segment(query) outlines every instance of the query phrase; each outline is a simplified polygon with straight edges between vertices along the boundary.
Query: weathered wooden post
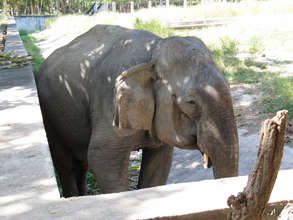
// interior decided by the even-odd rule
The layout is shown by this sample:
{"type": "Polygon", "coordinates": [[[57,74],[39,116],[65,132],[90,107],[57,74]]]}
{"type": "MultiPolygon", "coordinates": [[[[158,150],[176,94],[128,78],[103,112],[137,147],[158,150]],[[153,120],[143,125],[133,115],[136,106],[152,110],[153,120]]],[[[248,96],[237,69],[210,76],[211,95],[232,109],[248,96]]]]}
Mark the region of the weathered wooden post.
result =
{"type": "Polygon", "coordinates": [[[260,137],[260,146],[257,157],[256,163],[254,169],[248,178],[247,186],[245,187],[244,191],[239,193],[236,197],[233,195],[228,198],[228,204],[232,211],[228,215],[228,220],[262,220],[267,202],[268,202],[280,167],[285,139],[285,135],[287,127],[288,113],[287,109],[282,111],[279,111],[275,117],[269,120],[264,121],[262,125],[260,137]]]}
{"type": "Polygon", "coordinates": [[[116,12],[116,2],[112,2],[112,12],[116,12]]]}
{"type": "Polygon", "coordinates": [[[133,13],[134,13],[134,2],[132,0],[130,3],[130,12],[133,13]]]}
{"type": "Polygon", "coordinates": [[[152,1],[148,1],[148,7],[149,9],[152,8],[152,1]]]}

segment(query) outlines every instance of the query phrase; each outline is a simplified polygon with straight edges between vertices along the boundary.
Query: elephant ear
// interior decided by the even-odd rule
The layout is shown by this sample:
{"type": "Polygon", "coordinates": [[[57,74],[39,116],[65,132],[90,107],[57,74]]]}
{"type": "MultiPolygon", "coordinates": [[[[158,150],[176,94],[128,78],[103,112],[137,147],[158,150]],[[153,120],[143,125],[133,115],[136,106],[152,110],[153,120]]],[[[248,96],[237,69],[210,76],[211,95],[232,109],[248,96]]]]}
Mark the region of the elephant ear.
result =
{"type": "Polygon", "coordinates": [[[115,109],[114,113],[113,126],[117,128],[120,134],[124,136],[129,135],[134,133],[138,130],[147,130],[152,134],[152,123],[154,115],[155,104],[153,91],[152,82],[154,78],[154,65],[150,64],[140,64],[129,69],[120,74],[117,78],[115,83],[114,104],[115,109]]]}

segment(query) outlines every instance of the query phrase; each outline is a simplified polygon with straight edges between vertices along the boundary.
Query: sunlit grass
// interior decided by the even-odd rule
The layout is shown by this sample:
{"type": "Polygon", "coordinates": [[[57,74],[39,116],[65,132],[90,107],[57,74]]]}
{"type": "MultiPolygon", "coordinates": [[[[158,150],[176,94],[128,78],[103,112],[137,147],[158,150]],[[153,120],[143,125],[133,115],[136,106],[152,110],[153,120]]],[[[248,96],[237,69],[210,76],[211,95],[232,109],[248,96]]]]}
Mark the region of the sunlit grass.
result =
{"type": "Polygon", "coordinates": [[[264,15],[268,15],[289,13],[293,13],[293,1],[287,0],[272,0],[270,1],[251,1],[229,2],[213,2],[206,4],[199,4],[195,6],[185,8],[179,7],[171,7],[169,8],[161,7],[149,9],[141,9],[133,15],[145,20],[149,20],[153,18],[167,23],[176,21],[181,20],[190,20],[207,18],[222,17],[220,18],[226,17],[264,15]]]}
{"type": "Polygon", "coordinates": [[[284,109],[288,110],[290,120],[291,119],[293,118],[293,78],[274,77],[272,80],[269,80],[262,84],[262,90],[264,91],[264,95],[263,104],[264,102],[266,109],[265,107],[266,112],[271,112],[273,113],[278,111],[284,109]]]}
{"type": "MultiPolygon", "coordinates": [[[[130,28],[133,28],[137,17],[143,22],[155,19],[162,24],[168,24],[176,21],[220,17],[231,17],[265,15],[287,14],[293,12],[293,1],[287,0],[273,0],[269,1],[252,1],[230,2],[225,3],[221,2],[217,2],[206,4],[199,4],[195,6],[185,8],[172,6],[168,8],[164,7],[160,7],[149,9],[144,9],[138,10],[131,14],[104,12],[99,13],[93,16],[81,15],[73,15],[61,16],[57,18],[54,18],[52,22],[49,21],[51,28],[57,33],[66,33],[66,35],[73,35],[77,36],[85,32],[95,25],[98,24],[108,24],[119,25],[130,28]]],[[[257,33],[261,33],[263,28],[267,28],[262,23],[258,25],[258,22],[253,18],[246,18],[242,21],[247,25],[240,25],[244,31],[251,28],[250,23],[254,24],[253,26],[257,29],[257,33]]],[[[282,19],[283,22],[290,22],[290,19],[282,19]]],[[[272,26],[279,20],[272,20],[272,26]]],[[[275,32],[272,37],[279,34],[275,32]]],[[[255,30],[251,30],[252,33],[255,30]]],[[[262,37],[268,37],[267,35],[262,37]]]]}
{"type": "Polygon", "coordinates": [[[153,19],[154,20],[148,21],[141,21],[141,20],[137,18],[135,24],[134,23],[134,28],[140,30],[146,30],[151,32],[163,38],[166,38],[175,35],[174,31],[171,29],[163,25],[158,21],[153,19]]]}
{"type": "Polygon", "coordinates": [[[32,64],[34,72],[35,70],[36,72],[43,61],[44,60],[40,52],[40,48],[39,48],[35,45],[37,40],[36,38],[31,35],[33,34],[27,31],[21,30],[19,31],[20,35],[20,36],[29,55],[31,55],[33,58],[32,64]]]}

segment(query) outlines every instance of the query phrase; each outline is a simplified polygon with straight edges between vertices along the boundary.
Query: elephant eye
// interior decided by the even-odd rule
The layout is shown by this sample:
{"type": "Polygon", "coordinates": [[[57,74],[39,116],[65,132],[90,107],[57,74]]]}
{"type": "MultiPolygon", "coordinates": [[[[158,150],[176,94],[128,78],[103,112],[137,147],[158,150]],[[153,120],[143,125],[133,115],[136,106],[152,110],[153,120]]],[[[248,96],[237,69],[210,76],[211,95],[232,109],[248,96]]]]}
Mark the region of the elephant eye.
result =
{"type": "Polygon", "coordinates": [[[195,101],[194,100],[191,100],[187,101],[188,104],[195,105],[195,101]]]}

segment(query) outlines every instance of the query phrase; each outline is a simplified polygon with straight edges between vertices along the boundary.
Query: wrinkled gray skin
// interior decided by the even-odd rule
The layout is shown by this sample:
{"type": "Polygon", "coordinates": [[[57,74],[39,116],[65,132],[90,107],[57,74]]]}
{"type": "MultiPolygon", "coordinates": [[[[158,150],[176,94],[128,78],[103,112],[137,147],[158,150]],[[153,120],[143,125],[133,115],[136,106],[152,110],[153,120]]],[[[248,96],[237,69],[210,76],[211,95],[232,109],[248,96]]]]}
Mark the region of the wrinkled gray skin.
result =
{"type": "Polygon", "coordinates": [[[36,76],[36,80],[49,144],[53,160],[61,181],[65,197],[83,195],[86,191],[85,179],[87,170],[92,170],[103,194],[128,190],[128,166],[130,151],[143,148],[143,157],[139,179],[138,188],[157,186],[166,183],[172,160],[173,146],[185,149],[196,149],[202,152],[208,167],[212,164],[215,178],[229,177],[238,175],[238,137],[234,117],[229,85],[216,67],[210,52],[200,39],[192,37],[173,37],[162,39],[148,32],[127,29],[116,26],[97,25],[86,33],[80,36],[67,45],[57,50],[45,60],[36,76]]]}

